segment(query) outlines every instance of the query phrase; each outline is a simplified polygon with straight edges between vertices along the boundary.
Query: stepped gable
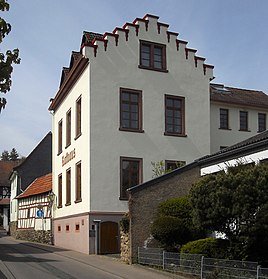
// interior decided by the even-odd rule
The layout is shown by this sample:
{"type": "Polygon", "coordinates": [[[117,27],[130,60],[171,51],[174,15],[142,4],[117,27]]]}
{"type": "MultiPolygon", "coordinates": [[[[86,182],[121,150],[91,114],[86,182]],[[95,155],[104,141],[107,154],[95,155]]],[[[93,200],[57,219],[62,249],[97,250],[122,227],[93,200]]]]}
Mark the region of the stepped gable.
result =
{"type": "Polygon", "coordinates": [[[260,91],[244,89],[229,87],[225,87],[224,85],[220,84],[211,84],[210,87],[210,100],[216,102],[238,105],[263,108],[267,109],[268,107],[268,97],[264,92],[260,91]]]}
{"type": "Polygon", "coordinates": [[[24,198],[35,195],[42,194],[46,193],[52,190],[52,173],[49,173],[49,174],[36,178],[25,190],[23,193],[16,197],[18,199],[24,198]]]}
{"type": "Polygon", "coordinates": [[[174,44],[178,52],[184,53],[185,59],[191,61],[196,68],[202,68],[204,75],[208,75],[210,79],[213,79],[213,70],[214,66],[204,63],[206,59],[202,57],[196,55],[197,50],[185,47],[188,43],[188,42],[177,38],[180,33],[169,31],[168,29],[169,25],[158,21],[159,17],[151,14],[147,14],[142,18],[137,18],[131,23],[128,22],[123,25],[123,27],[117,27],[111,32],[107,32],[102,35],[102,34],[90,32],[84,32],[83,36],[80,50],[82,51],[84,47],[92,47],[95,57],[97,56],[97,52],[99,47],[103,47],[106,52],[107,48],[108,42],[113,43],[118,46],[119,42],[119,38],[124,37],[126,42],[129,41],[132,35],[138,37],[141,31],[150,32],[156,32],[160,35],[166,34],[167,42],[169,44],[174,44]]]}

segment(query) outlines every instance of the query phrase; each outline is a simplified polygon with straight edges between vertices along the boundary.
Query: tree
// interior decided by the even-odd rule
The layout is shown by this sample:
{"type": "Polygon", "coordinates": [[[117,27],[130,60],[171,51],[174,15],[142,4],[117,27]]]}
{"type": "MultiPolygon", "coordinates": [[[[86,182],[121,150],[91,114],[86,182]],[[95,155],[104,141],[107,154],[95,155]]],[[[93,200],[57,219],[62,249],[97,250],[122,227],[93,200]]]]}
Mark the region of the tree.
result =
{"type": "Polygon", "coordinates": [[[155,178],[157,177],[165,174],[168,173],[177,168],[183,167],[185,164],[185,162],[183,161],[174,161],[174,168],[168,168],[167,170],[166,166],[165,161],[161,160],[162,161],[155,162],[151,162],[153,174],[153,176],[151,177],[155,178]]]}
{"type": "MultiPolygon", "coordinates": [[[[18,49],[14,49],[13,51],[9,50],[7,50],[5,54],[1,52],[0,53],[0,93],[4,93],[4,94],[10,91],[11,85],[11,75],[13,71],[13,64],[20,64],[19,51],[18,49]]],[[[11,30],[11,25],[4,20],[4,19],[0,17],[0,43],[3,43],[2,42],[5,37],[5,36],[9,34],[11,30]]],[[[9,5],[7,1],[5,0],[0,0],[0,10],[3,11],[8,11],[9,9],[9,5]]],[[[4,97],[0,97],[0,111],[5,108],[7,102],[5,98],[4,97]]]]}
{"type": "Polygon", "coordinates": [[[6,161],[15,161],[19,159],[19,155],[16,149],[14,148],[12,148],[12,150],[10,152],[6,150],[3,151],[1,155],[1,160],[6,161]]]}
{"type": "Polygon", "coordinates": [[[190,198],[193,208],[193,214],[195,223],[199,226],[207,230],[220,232],[225,234],[230,241],[231,245],[230,250],[233,258],[242,259],[246,259],[268,263],[268,256],[266,252],[268,247],[268,238],[267,234],[268,224],[268,163],[263,163],[258,165],[247,165],[228,168],[227,172],[222,171],[217,174],[207,175],[194,184],[191,190],[190,198]]]}
{"type": "Polygon", "coordinates": [[[1,160],[6,161],[10,160],[9,159],[9,152],[6,150],[4,150],[1,155],[1,160]]]}
{"type": "Polygon", "coordinates": [[[13,147],[9,155],[9,160],[10,160],[14,161],[18,159],[19,155],[16,149],[14,148],[13,147]]]}
{"type": "Polygon", "coordinates": [[[170,250],[174,250],[178,249],[182,245],[192,240],[200,238],[205,236],[205,232],[200,230],[194,226],[192,216],[192,208],[188,196],[170,199],[159,204],[157,217],[154,221],[151,230],[153,237],[161,243],[165,249],[170,250]]]}

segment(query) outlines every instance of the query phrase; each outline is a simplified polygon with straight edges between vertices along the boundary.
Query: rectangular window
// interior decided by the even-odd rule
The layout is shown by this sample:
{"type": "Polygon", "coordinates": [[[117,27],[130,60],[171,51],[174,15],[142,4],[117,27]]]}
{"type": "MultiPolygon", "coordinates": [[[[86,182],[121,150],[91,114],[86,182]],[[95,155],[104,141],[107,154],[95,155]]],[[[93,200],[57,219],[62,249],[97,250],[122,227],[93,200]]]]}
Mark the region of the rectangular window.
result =
{"type": "Polygon", "coordinates": [[[264,113],[258,113],[258,132],[261,132],[266,130],[266,114],[264,113]]]}
{"type": "Polygon", "coordinates": [[[149,42],[141,41],[140,44],[140,66],[138,67],[152,70],[163,71],[167,71],[166,68],[166,46],[161,44],[149,42]]]}
{"type": "Polygon", "coordinates": [[[61,226],[59,224],[58,228],[58,232],[61,232],[61,226]]]}
{"type": "Polygon", "coordinates": [[[70,226],[68,225],[66,225],[66,232],[69,232],[70,230],[70,226]]]}
{"type": "Polygon", "coordinates": [[[243,131],[248,131],[248,112],[246,111],[240,111],[240,130],[243,131]]]}
{"type": "Polygon", "coordinates": [[[175,96],[165,95],[165,135],[185,136],[185,100],[183,97],[179,97],[175,96]]]}
{"type": "Polygon", "coordinates": [[[81,200],[81,162],[80,162],[76,164],[76,202],[80,202],[81,200]]]}
{"type": "Polygon", "coordinates": [[[137,132],[142,132],[142,92],[137,90],[127,89],[120,88],[120,130],[123,130],[137,132]]]}
{"type": "Polygon", "coordinates": [[[58,206],[59,208],[62,207],[62,177],[61,173],[58,177],[58,206]]]}
{"type": "Polygon", "coordinates": [[[66,204],[65,204],[66,206],[71,204],[71,169],[68,169],[66,172],[66,204]]]}
{"type": "Polygon", "coordinates": [[[62,119],[58,124],[58,154],[62,153],[62,119]]]}
{"type": "Polygon", "coordinates": [[[71,143],[71,109],[67,112],[66,117],[66,147],[70,145],[71,143]]]}
{"type": "Polygon", "coordinates": [[[165,160],[165,170],[167,171],[171,171],[181,167],[185,165],[187,163],[184,161],[177,161],[169,160],[165,160]]]}
{"type": "Polygon", "coordinates": [[[120,172],[121,180],[120,185],[121,183],[120,192],[120,199],[122,199],[126,200],[127,198],[127,189],[136,185],[140,184],[142,181],[142,159],[138,158],[131,158],[121,157],[120,160],[120,172]]]}
{"type": "Polygon", "coordinates": [[[229,129],[229,110],[227,109],[222,109],[221,107],[220,112],[220,129],[229,129]]]}
{"type": "Polygon", "coordinates": [[[79,98],[76,102],[76,138],[78,138],[81,134],[81,97],[79,97],[79,98]]]}

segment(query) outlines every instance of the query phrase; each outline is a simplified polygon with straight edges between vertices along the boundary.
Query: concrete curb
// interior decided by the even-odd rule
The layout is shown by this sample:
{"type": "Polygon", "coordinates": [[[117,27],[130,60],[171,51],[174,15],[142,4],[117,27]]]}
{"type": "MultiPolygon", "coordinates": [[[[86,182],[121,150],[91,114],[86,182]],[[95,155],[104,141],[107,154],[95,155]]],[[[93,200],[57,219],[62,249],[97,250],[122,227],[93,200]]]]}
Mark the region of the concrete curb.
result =
{"type": "Polygon", "coordinates": [[[13,274],[9,271],[5,264],[0,260],[0,278],[3,279],[13,279],[15,278],[13,274]],[[4,278],[3,276],[4,274],[4,278]]]}

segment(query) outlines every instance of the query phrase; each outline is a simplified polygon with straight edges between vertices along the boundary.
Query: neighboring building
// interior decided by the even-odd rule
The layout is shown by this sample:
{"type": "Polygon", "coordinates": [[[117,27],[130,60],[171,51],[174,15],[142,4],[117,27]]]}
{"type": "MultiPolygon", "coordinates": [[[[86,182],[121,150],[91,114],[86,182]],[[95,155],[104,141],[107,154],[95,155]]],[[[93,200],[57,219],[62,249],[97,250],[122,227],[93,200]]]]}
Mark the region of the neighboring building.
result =
{"type": "Polygon", "coordinates": [[[16,238],[41,242],[47,243],[51,243],[51,234],[52,200],[50,200],[52,189],[52,173],[43,176],[35,179],[26,189],[23,193],[16,197],[18,201],[18,225],[16,234],[16,238]]]}
{"type": "Polygon", "coordinates": [[[10,184],[9,177],[14,167],[21,163],[21,160],[9,161],[0,160],[0,227],[8,231],[9,229],[10,211],[9,213],[10,197],[10,184]]]}
{"type": "Polygon", "coordinates": [[[80,52],[73,52],[69,68],[63,68],[59,91],[52,101],[49,109],[53,114],[53,190],[57,196],[58,207],[55,213],[54,221],[56,245],[88,253],[115,253],[119,251],[119,221],[128,209],[127,194],[126,190],[130,187],[151,179],[153,174],[151,162],[165,161],[169,167],[179,161],[188,163],[199,157],[210,153],[210,118],[209,83],[213,76],[213,66],[204,63],[204,58],[195,55],[196,50],[185,47],[187,42],[177,39],[178,33],[168,31],[168,25],[158,21],[158,16],[147,15],[143,18],[137,18],[131,23],[127,23],[121,28],[115,28],[112,33],[98,34],[84,31],[80,52]]]}
{"type": "Polygon", "coordinates": [[[161,176],[129,189],[129,210],[130,222],[129,241],[130,245],[129,249],[129,262],[135,262],[137,258],[138,247],[154,247],[159,244],[152,240],[151,231],[151,225],[156,215],[159,203],[168,199],[177,197],[187,195],[193,183],[197,181],[202,176],[208,174],[217,172],[221,170],[225,170],[228,166],[234,166],[240,163],[246,164],[251,163],[258,163],[262,161],[267,161],[268,157],[268,130],[211,155],[205,156],[194,161],[194,162],[165,175],[161,176]]]}
{"type": "Polygon", "coordinates": [[[19,195],[37,178],[44,175],[52,172],[52,134],[50,131],[21,164],[14,168],[9,178],[11,185],[10,210],[10,218],[11,234],[15,233],[17,227],[18,215],[18,200],[15,198],[19,195]]]}
{"type": "Polygon", "coordinates": [[[261,91],[249,90],[228,87],[218,84],[211,84],[210,91],[210,111],[211,115],[210,117],[211,121],[210,125],[211,137],[211,153],[215,153],[221,149],[225,148],[252,136],[267,129],[268,101],[268,96],[261,91]]]}

